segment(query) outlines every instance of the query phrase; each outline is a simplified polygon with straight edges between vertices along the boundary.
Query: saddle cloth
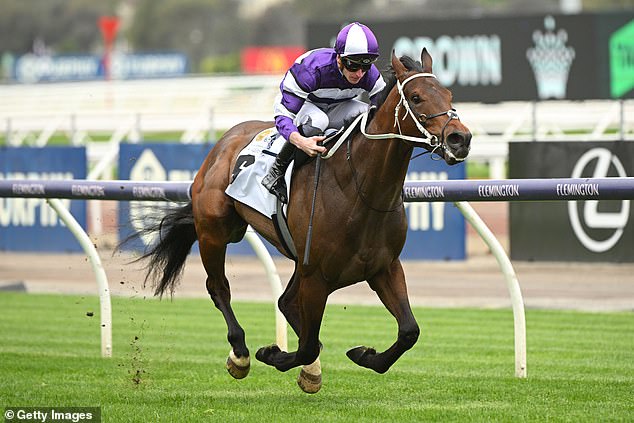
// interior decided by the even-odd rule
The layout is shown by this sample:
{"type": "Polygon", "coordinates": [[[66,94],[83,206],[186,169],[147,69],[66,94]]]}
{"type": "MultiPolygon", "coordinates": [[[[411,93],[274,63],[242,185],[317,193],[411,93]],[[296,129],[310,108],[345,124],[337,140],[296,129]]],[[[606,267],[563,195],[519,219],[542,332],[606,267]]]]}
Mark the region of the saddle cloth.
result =
{"type": "MultiPolygon", "coordinates": [[[[262,180],[267,174],[274,162],[277,154],[285,143],[285,139],[279,135],[275,127],[264,130],[257,134],[254,138],[239,154],[232,173],[231,182],[224,192],[230,197],[254,209],[269,218],[276,213],[276,204],[277,198],[272,194],[261,184],[262,180]]],[[[290,185],[293,163],[290,164],[285,175],[287,190],[290,185]]]]}
{"type": "MultiPolygon", "coordinates": [[[[271,217],[277,213],[276,208],[277,198],[260,183],[272,166],[278,153],[286,141],[278,132],[276,128],[272,127],[264,130],[257,134],[251,142],[240,152],[232,173],[231,183],[225,191],[227,195],[242,203],[247,205],[266,216],[271,217]]],[[[322,158],[328,160],[358,126],[367,119],[368,113],[363,113],[356,117],[352,123],[339,130],[331,129],[327,130],[324,145],[334,144],[322,158]]],[[[286,186],[289,191],[291,177],[295,163],[294,160],[289,166],[285,175],[286,186]]],[[[286,192],[290,202],[290,192],[286,192]]]]}

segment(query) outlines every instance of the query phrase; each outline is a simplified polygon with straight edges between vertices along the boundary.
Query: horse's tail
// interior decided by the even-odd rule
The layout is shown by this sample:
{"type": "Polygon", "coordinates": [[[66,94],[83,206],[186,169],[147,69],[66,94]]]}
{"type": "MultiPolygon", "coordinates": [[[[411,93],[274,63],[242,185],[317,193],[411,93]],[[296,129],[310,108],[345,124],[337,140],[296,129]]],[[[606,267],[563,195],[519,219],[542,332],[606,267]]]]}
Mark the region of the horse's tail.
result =
{"type": "Polygon", "coordinates": [[[144,229],[126,239],[123,243],[143,236],[158,233],[158,242],[148,249],[137,261],[149,259],[149,263],[146,267],[147,271],[144,284],[151,280],[155,295],[161,296],[168,290],[172,295],[181,277],[185,262],[197,237],[195,229],[191,202],[184,206],[170,210],[160,221],[145,223],[144,229]]]}

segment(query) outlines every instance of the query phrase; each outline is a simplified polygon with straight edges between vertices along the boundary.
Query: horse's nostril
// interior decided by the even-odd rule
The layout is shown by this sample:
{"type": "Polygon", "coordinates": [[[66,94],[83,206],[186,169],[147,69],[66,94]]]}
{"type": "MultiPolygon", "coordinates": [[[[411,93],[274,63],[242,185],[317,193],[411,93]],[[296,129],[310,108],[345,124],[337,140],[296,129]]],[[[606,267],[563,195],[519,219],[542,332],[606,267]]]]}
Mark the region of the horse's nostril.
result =
{"type": "Polygon", "coordinates": [[[465,133],[461,132],[453,132],[447,136],[447,142],[450,147],[457,148],[467,148],[470,146],[471,136],[470,132],[465,133]]]}
{"type": "Polygon", "coordinates": [[[464,135],[465,141],[465,145],[466,147],[470,147],[470,143],[472,138],[472,134],[469,132],[468,132],[464,135]]]}

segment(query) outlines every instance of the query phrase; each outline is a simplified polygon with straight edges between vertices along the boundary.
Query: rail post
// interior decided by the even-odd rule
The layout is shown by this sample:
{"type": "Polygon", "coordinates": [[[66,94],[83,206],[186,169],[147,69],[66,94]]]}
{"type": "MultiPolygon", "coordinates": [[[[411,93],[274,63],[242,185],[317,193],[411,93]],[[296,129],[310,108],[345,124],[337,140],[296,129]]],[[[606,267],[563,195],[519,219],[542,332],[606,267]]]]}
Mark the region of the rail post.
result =
{"type": "Polygon", "coordinates": [[[48,204],[52,207],[76,238],[87,255],[89,259],[96,277],[99,291],[100,309],[101,343],[101,351],[102,357],[108,358],[112,356],[112,313],[110,293],[106,274],[99,256],[93,243],[80,225],[69,211],[65,208],[60,200],[52,198],[47,200],[48,204]]]}

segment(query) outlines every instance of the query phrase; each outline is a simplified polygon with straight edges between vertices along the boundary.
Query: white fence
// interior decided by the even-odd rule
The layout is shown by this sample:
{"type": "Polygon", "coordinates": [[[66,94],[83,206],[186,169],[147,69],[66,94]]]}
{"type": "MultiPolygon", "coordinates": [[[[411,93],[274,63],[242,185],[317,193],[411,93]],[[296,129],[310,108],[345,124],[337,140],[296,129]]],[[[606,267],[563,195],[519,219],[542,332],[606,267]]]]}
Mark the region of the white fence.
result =
{"type": "MultiPolygon", "coordinates": [[[[103,157],[104,148],[109,149],[122,140],[138,141],[148,134],[175,134],[181,142],[199,142],[215,138],[215,129],[224,130],[244,120],[272,120],[273,104],[282,75],[257,76],[192,77],[188,78],[127,81],[107,81],[29,85],[0,85],[0,135],[10,145],[46,145],[53,135],[63,134],[76,145],[87,144],[90,158],[103,157]],[[94,143],[96,139],[110,141],[110,146],[101,142],[94,143]]],[[[492,178],[505,178],[504,166],[508,153],[508,143],[514,140],[595,140],[634,139],[634,100],[620,101],[582,101],[508,102],[494,104],[466,103],[456,104],[462,120],[475,134],[470,159],[490,163],[492,178]]]]}
{"type": "Polygon", "coordinates": [[[182,141],[203,141],[212,127],[226,129],[243,120],[252,119],[272,120],[272,107],[280,76],[259,76],[255,77],[219,77],[93,82],[0,86],[0,129],[14,146],[24,143],[43,146],[54,133],[64,132],[77,143],[91,141],[91,135],[121,133],[135,140],[144,132],[180,132],[182,141]]]}

